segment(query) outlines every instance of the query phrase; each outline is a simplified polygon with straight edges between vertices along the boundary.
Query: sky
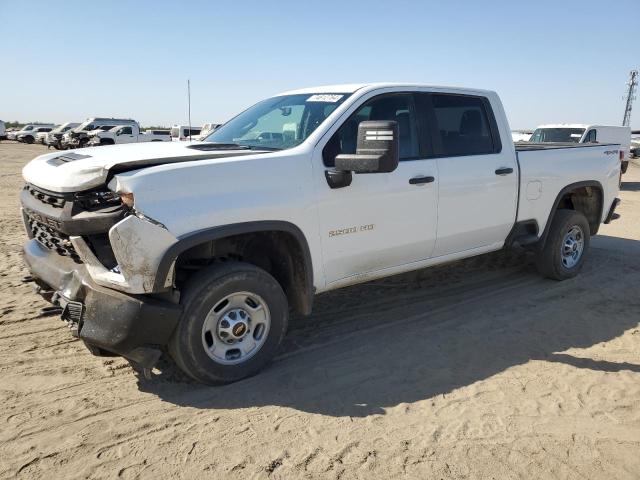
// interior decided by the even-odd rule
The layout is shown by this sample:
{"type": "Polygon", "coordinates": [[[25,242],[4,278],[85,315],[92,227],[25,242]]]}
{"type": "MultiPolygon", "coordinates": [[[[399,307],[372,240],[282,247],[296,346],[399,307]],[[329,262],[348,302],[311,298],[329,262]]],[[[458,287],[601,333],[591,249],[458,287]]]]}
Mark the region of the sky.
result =
{"type": "MultiPolygon", "coordinates": [[[[639,42],[634,22],[640,9],[640,0],[584,1],[563,0],[509,1],[418,0],[352,1],[195,1],[78,1],[0,0],[0,32],[3,47],[0,57],[0,119],[50,122],[81,121],[90,116],[133,117],[144,126],[186,124],[188,120],[186,81],[191,79],[191,124],[221,123],[259,100],[289,89],[338,83],[405,82],[490,89],[499,92],[513,129],[527,129],[543,123],[594,123],[621,125],[629,70],[640,68],[639,42]]],[[[640,104],[636,104],[631,127],[640,129],[640,104]]]]}

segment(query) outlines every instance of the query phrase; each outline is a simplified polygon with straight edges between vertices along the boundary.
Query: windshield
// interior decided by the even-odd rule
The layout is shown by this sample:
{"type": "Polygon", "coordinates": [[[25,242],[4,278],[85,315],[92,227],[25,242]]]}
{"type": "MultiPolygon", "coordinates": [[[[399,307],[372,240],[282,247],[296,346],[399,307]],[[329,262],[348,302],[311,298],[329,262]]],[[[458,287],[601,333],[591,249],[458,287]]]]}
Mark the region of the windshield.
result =
{"type": "Polygon", "coordinates": [[[301,143],[342,103],[348,98],[349,94],[298,94],[269,98],[251,107],[211,133],[204,141],[208,142],[226,144],[235,144],[248,147],[275,149],[285,149],[295,147],[301,143]]]}
{"type": "Polygon", "coordinates": [[[562,142],[575,143],[579,143],[580,140],[586,129],[581,128],[539,128],[534,131],[530,141],[536,143],[562,142]]]}

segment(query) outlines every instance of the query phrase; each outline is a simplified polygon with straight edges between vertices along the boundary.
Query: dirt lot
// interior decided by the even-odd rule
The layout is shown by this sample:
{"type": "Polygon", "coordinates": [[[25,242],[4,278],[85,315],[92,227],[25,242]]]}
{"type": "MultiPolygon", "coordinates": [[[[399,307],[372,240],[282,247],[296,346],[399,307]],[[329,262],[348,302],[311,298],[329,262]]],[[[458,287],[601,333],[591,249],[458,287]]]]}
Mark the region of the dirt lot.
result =
{"type": "Polygon", "coordinates": [[[312,318],[294,319],[280,358],[261,375],[227,387],[212,388],[186,382],[166,363],[151,380],[139,379],[123,359],[92,357],[56,317],[37,318],[45,303],[20,281],[25,274],[19,251],[25,239],[19,213],[20,169],[29,160],[45,148],[4,142],[0,143],[0,405],[0,478],[51,478],[203,478],[399,478],[602,478],[635,479],[640,477],[640,167],[633,167],[625,178],[620,220],[604,227],[593,242],[589,260],[579,278],[560,283],[539,278],[526,254],[501,253],[321,295],[312,318]]]}

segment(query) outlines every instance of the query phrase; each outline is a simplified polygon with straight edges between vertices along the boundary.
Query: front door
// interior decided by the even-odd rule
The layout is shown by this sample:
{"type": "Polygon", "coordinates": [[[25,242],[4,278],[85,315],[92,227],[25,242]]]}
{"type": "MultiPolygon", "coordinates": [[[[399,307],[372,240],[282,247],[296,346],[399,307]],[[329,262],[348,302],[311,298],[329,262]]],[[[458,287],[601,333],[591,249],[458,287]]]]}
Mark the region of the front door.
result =
{"type": "Polygon", "coordinates": [[[438,177],[436,159],[426,159],[420,133],[413,94],[404,92],[379,95],[365,100],[331,137],[327,143],[320,142],[314,153],[314,173],[318,196],[321,238],[326,279],[329,287],[332,282],[349,283],[349,278],[358,281],[363,276],[375,276],[375,272],[412,263],[429,258],[433,250],[436,238],[438,177]],[[366,120],[392,120],[398,122],[399,134],[400,163],[397,169],[390,173],[354,174],[351,185],[343,188],[330,189],[323,173],[332,166],[336,155],[342,153],[355,153],[358,124],[366,120]]]}

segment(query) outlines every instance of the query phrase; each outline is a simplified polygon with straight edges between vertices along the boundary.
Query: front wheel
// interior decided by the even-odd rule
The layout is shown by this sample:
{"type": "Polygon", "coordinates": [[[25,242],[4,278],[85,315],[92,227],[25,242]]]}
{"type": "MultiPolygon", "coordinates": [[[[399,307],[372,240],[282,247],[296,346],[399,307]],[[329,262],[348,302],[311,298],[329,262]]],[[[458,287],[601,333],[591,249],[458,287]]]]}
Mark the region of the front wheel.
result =
{"type": "Polygon", "coordinates": [[[564,209],[559,209],[554,216],[544,248],[539,254],[536,263],[539,272],[550,279],[563,280],[576,276],[581,269],[587,254],[590,242],[590,228],[586,217],[580,212],[564,209]]]}
{"type": "Polygon", "coordinates": [[[209,384],[221,384],[233,382],[255,374],[270,362],[276,353],[287,328],[288,320],[288,306],[285,294],[279,284],[269,273],[252,265],[239,262],[231,262],[207,268],[194,275],[183,290],[182,304],[184,308],[182,317],[169,345],[169,351],[176,364],[187,374],[198,381],[209,384]]]}

